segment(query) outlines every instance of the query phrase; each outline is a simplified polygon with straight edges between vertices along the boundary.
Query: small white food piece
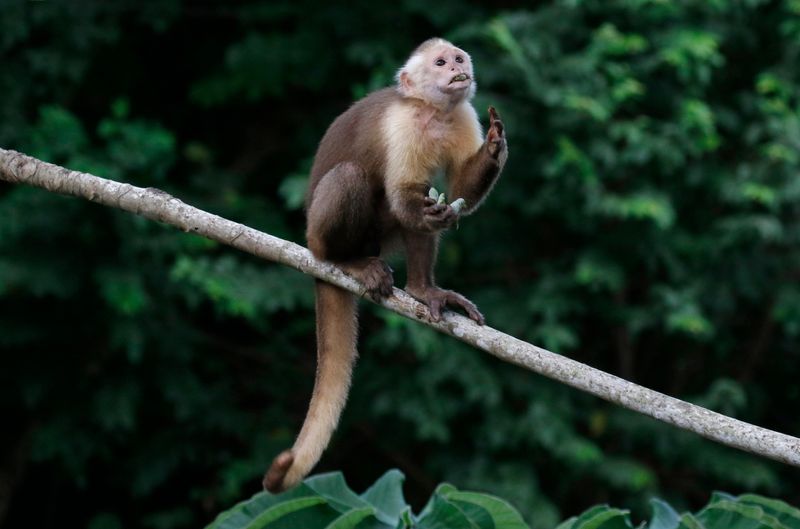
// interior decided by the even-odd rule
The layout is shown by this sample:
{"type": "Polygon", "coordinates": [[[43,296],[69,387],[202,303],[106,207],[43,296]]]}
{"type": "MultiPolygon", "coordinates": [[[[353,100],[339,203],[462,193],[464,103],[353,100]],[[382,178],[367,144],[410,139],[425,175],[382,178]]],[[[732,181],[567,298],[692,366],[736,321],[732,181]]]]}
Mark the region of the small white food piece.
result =
{"type": "Polygon", "coordinates": [[[439,192],[434,188],[432,186],[429,190],[428,194],[429,198],[434,199],[432,200],[437,200],[439,196],[439,192]]]}
{"type": "Polygon", "coordinates": [[[440,204],[445,204],[446,202],[446,198],[444,193],[441,193],[438,197],[437,203],[440,204]]]}
{"type": "Polygon", "coordinates": [[[459,198],[449,205],[458,215],[464,207],[466,207],[466,202],[463,198],[459,198]]]}

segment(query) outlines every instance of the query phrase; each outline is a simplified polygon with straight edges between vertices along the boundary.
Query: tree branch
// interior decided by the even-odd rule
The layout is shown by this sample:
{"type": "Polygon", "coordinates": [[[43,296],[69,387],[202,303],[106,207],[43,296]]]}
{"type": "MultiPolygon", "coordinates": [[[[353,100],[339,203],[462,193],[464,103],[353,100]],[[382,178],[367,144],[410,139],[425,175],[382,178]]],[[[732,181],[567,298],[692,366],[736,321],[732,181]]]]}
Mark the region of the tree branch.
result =
{"type": "MultiPolygon", "coordinates": [[[[427,308],[396,287],[392,296],[383,300],[379,304],[404,316],[421,322],[491,354],[504,361],[515,364],[606,400],[726,445],[792,465],[800,468],[800,439],[784,434],[752,425],[657,392],[517,339],[487,326],[479,326],[465,317],[447,311],[439,323],[430,321],[427,308]]],[[[81,197],[102,204],[124,210],[192,232],[268,260],[278,262],[362,296],[364,291],[359,283],[331,264],[316,260],[306,248],[195,208],[156,188],[141,188],[70,170],[35,159],[14,151],[0,149],[0,179],[44,188],[53,192],[81,197]]]]}

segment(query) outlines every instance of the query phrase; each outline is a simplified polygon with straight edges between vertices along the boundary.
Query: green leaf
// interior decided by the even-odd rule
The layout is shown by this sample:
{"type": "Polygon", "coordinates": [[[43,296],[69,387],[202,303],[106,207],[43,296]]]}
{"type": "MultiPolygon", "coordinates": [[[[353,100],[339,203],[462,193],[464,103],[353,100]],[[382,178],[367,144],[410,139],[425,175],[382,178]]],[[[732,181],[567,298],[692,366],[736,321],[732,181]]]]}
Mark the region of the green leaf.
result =
{"type": "MultiPolygon", "coordinates": [[[[692,514],[688,513],[684,513],[681,517],[680,522],[679,529],[707,529],[702,523],[695,518],[692,514]]],[[[728,527],[724,529],[729,529],[728,527]]],[[[714,528],[707,528],[710,529],[714,528]]]]}
{"type": "Polygon", "coordinates": [[[578,517],[571,529],[634,529],[629,519],[628,511],[601,506],[601,507],[590,510],[578,517]]]}
{"type": "Polygon", "coordinates": [[[364,508],[352,510],[347,512],[326,526],[325,529],[353,529],[365,519],[375,514],[375,510],[371,507],[364,507],[364,508]]]}
{"type": "Polygon", "coordinates": [[[304,485],[321,496],[335,509],[340,512],[344,513],[352,509],[360,509],[365,507],[374,508],[368,502],[357,495],[348,487],[341,472],[332,472],[311,477],[304,481],[304,485]]]}
{"type": "Polygon", "coordinates": [[[380,521],[390,524],[396,524],[401,515],[408,507],[403,495],[402,487],[405,477],[401,471],[394,469],[387,472],[381,477],[361,495],[362,499],[372,505],[376,510],[376,516],[380,521]]]}
{"type": "Polygon", "coordinates": [[[258,493],[250,499],[240,503],[231,509],[220,514],[206,529],[261,529],[285,516],[316,506],[325,505],[325,498],[311,496],[308,488],[302,485],[286,493],[278,495],[274,495],[264,492],[258,493]]]}
{"type": "Polygon", "coordinates": [[[782,524],[791,529],[800,529],[800,509],[794,507],[780,500],[768,498],[754,494],[742,494],[737,499],[739,502],[760,507],[766,512],[779,520],[782,524]]]}
{"type": "Polygon", "coordinates": [[[680,523],[680,515],[667,503],[659,499],[655,498],[650,500],[650,504],[653,510],[653,514],[650,521],[647,526],[647,529],[676,529],[680,523]]]}
{"type": "Polygon", "coordinates": [[[472,521],[456,506],[437,493],[436,492],[424,512],[417,520],[416,529],[481,529],[481,527],[472,521]]]}
{"type": "Polygon", "coordinates": [[[555,529],[574,529],[576,525],[578,517],[572,516],[574,517],[569,518],[557,526],[555,529]]]}
{"type": "Polygon", "coordinates": [[[725,500],[721,500],[707,506],[697,515],[697,519],[710,529],[722,528],[729,529],[786,529],[776,519],[765,514],[761,507],[753,505],[748,505],[725,500]]]}
{"type": "Polygon", "coordinates": [[[276,505],[268,509],[259,515],[246,526],[246,529],[263,529],[269,526],[273,522],[285,516],[306,508],[326,503],[325,498],[311,497],[290,500],[276,505]]]}
{"type": "Polygon", "coordinates": [[[401,515],[397,525],[395,529],[401,529],[412,528],[415,523],[413,515],[411,511],[410,507],[405,509],[401,515]]]}
{"type": "MultiPolygon", "coordinates": [[[[450,501],[461,505],[462,510],[471,519],[477,520],[479,516],[483,516],[485,512],[492,523],[485,526],[489,529],[496,528],[511,529],[529,529],[529,527],[524,521],[519,513],[507,502],[499,498],[485,494],[473,492],[465,492],[453,491],[443,495],[450,501]],[[476,506],[481,509],[470,509],[469,506],[476,506]]],[[[485,527],[479,523],[479,527],[485,527]]]]}

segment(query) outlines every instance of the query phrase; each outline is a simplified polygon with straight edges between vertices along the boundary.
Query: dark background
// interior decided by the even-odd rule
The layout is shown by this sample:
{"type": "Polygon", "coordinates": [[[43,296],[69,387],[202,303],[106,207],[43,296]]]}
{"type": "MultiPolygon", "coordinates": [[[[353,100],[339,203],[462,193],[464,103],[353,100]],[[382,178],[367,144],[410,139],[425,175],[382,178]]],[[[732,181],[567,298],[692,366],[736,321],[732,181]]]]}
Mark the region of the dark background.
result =
{"type": "MultiPolygon", "coordinates": [[[[437,278],[477,302],[492,327],[664,392],[776,430],[800,435],[800,222],[800,2],[748,0],[565,0],[554,2],[359,1],[341,5],[323,2],[43,1],[0,0],[0,146],[104,177],[164,189],[189,203],[281,237],[303,243],[302,197],[316,144],[330,121],[358,97],[389,83],[413,47],[432,35],[447,37],[473,55],[479,87],[475,105],[486,124],[486,106],[495,104],[508,127],[510,159],[502,179],[481,210],[443,238],[437,278]]],[[[6,527],[195,528],[260,488],[261,474],[273,456],[291,443],[305,412],[315,370],[312,281],[301,274],[123,212],[39,190],[0,183],[0,524],[6,527]]],[[[543,529],[600,501],[631,509],[639,520],[656,494],[682,509],[702,506],[714,490],[759,492],[800,504],[800,477],[794,469],[715,445],[491,358],[395,314],[364,305],[360,360],[343,423],[317,471],[340,469],[359,492],[392,466],[406,473],[406,495],[418,510],[439,481],[503,496],[521,510],[534,529],[543,529]]],[[[393,263],[403,285],[402,258],[393,263]]]]}

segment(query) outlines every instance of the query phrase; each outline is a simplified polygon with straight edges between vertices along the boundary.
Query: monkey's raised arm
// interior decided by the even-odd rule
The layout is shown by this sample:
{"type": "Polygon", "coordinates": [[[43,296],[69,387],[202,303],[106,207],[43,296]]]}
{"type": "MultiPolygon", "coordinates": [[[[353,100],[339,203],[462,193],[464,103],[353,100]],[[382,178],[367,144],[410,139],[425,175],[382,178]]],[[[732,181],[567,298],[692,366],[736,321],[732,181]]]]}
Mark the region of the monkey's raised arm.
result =
{"type": "Polygon", "coordinates": [[[461,197],[466,201],[466,207],[461,210],[461,215],[467,215],[475,211],[494,185],[504,165],[508,155],[504,126],[493,106],[489,108],[490,125],[484,142],[478,150],[457,167],[452,167],[448,173],[449,192],[448,196],[451,201],[461,197]]]}

